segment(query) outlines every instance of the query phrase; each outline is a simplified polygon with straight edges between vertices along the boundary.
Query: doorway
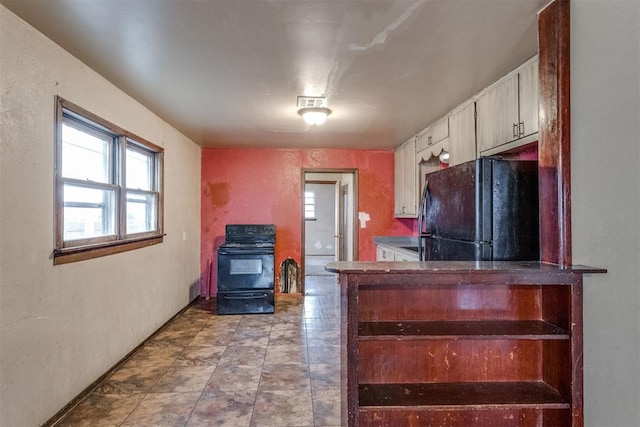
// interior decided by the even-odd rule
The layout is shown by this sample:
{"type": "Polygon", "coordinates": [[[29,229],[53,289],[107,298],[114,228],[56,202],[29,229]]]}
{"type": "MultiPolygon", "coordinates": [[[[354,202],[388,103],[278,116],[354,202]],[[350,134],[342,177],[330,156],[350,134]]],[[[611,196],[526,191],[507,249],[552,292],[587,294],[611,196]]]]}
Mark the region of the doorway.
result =
{"type": "Polygon", "coordinates": [[[356,226],[357,198],[357,169],[324,169],[320,170],[304,169],[302,173],[302,233],[301,246],[302,288],[305,293],[307,277],[334,276],[323,268],[327,263],[335,261],[353,261],[357,259],[357,230],[356,226]]]}

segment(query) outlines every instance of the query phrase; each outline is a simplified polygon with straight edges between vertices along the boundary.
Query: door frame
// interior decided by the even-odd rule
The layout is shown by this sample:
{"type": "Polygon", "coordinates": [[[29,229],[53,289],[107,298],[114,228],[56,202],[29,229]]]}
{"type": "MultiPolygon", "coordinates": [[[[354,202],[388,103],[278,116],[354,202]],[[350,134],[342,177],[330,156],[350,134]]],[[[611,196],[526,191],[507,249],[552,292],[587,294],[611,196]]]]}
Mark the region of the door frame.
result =
{"type": "MultiPolygon", "coordinates": [[[[353,241],[352,243],[353,253],[353,260],[357,262],[359,249],[358,244],[359,237],[357,224],[358,200],[358,168],[301,168],[301,180],[300,196],[301,202],[300,206],[301,218],[301,238],[300,245],[301,261],[300,265],[301,277],[301,287],[303,294],[305,287],[305,239],[304,198],[306,179],[306,174],[350,174],[352,177],[353,188],[351,192],[353,198],[352,227],[351,233],[353,241]]],[[[333,180],[326,180],[334,182],[333,180]]]]}

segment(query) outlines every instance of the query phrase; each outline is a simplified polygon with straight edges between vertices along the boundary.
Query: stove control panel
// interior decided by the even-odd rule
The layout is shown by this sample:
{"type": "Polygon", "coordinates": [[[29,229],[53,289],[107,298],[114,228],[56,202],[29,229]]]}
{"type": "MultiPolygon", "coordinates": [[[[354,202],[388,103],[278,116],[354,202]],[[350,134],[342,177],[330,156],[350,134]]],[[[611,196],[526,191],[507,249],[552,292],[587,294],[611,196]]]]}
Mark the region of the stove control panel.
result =
{"type": "Polygon", "coordinates": [[[227,237],[232,236],[236,237],[245,236],[253,236],[260,235],[271,236],[275,236],[275,224],[231,224],[226,226],[225,232],[227,237]]]}

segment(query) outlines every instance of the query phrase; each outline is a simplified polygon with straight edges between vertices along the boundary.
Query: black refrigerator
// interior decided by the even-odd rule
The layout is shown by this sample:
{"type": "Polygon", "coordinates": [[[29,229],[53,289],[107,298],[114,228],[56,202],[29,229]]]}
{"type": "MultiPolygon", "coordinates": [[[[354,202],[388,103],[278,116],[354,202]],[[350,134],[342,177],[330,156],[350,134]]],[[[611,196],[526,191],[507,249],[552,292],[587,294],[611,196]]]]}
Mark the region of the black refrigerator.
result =
{"type": "Polygon", "coordinates": [[[419,236],[419,251],[421,260],[499,261],[510,260],[539,260],[539,212],[538,189],[538,162],[534,160],[506,160],[497,158],[485,157],[473,161],[453,166],[426,174],[424,189],[420,205],[418,222],[419,236]]]}

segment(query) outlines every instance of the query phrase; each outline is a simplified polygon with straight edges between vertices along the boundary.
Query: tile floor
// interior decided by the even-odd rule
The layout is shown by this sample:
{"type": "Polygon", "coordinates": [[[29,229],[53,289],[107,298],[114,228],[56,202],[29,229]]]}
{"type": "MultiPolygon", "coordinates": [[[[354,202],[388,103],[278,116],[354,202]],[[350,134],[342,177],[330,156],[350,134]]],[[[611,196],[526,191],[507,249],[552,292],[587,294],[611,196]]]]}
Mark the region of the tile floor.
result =
{"type": "Polygon", "coordinates": [[[213,300],[202,300],[177,317],[58,422],[54,426],[155,426],[258,426],[262,427],[313,426],[340,426],[339,289],[334,275],[307,276],[305,296],[277,296],[274,315],[244,315],[216,316],[213,300]]]}

